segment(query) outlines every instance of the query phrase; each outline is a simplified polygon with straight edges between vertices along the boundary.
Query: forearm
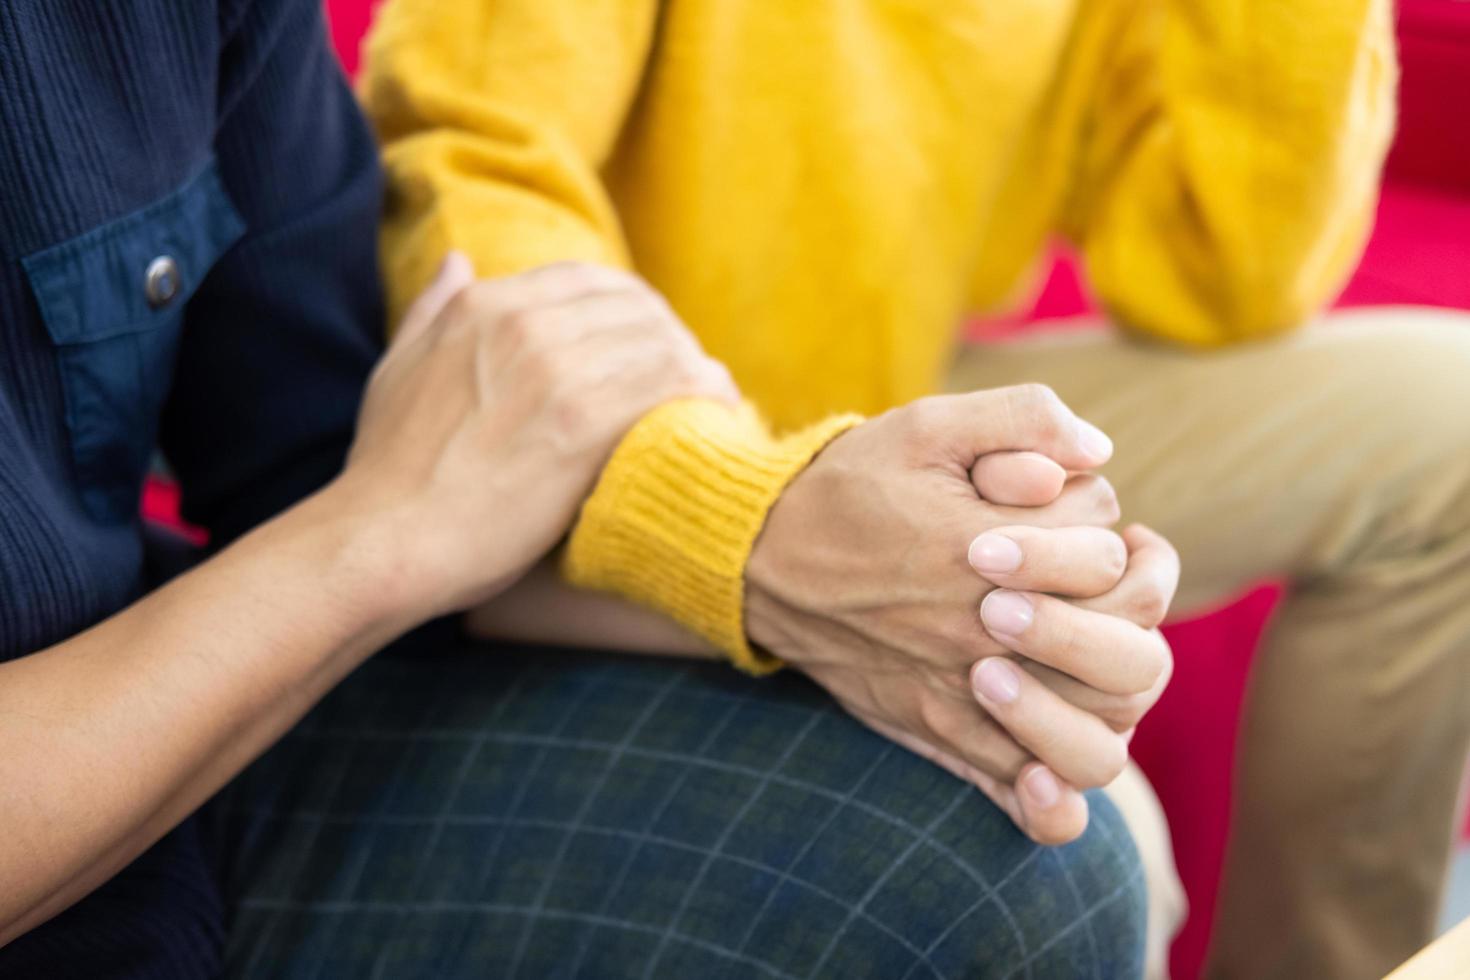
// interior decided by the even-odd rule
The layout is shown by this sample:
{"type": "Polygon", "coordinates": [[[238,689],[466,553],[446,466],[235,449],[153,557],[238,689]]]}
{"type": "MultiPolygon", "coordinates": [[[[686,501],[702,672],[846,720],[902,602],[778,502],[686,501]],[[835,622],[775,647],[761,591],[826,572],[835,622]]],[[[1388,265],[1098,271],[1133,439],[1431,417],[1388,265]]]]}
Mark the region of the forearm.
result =
{"type": "Polygon", "coordinates": [[[722,653],[698,636],[665,616],[609,594],[592,592],[570,586],[561,579],[553,558],[536,565],[520,582],[502,594],[470,611],[465,618],[466,629],[477,638],[672,656],[719,658],[722,653]]]}
{"type": "Polygon", "coordinates": [[[407,314],[401,332],[369,380],[346,468],[331,485],[153,595],[67,642],[0,667],[0,805],[0,943],[64,909],[110,876],[206,799],[289,728],[320,697],[375,649],[419,622],[476,606],[515,582],[562,538],[596,477],[596,464],[635,421],[664,400],[735,397],[727,376],[684,340],[670,313],[630,321],[623,313],[632,304],[655,310],[643,284],[606,268],[562,266],[499,282],[476,282],[463,256],[453,256],[407,314]],[[612,345],[625,356],[617,373],[599,372],[594,355],[612,345]],[[512,315],[549,324],[521,336],[508,333],[512,315]]]}
{"type": "Polygon", "coordinates": [[[0,942],[7,942],[66,908],[126,865],[272,743],[346,673],[413,621],[376,606],[379,596],[391,594],[380,549],[356,534],[327,491],[252,533],[222,554],[104,622],[64,643],[0,666],[0,738],[9,750],[0,756],[4,837],[0,847],[0,942]]]}

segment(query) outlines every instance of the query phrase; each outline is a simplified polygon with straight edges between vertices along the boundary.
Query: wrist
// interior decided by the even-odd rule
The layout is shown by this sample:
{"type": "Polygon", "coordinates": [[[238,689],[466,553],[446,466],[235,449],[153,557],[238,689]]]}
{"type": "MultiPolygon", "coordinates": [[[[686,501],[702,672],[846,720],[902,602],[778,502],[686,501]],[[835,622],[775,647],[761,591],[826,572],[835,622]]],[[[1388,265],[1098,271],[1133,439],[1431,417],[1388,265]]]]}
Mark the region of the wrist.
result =
{"type": "Polygon", "coordinates": [[[811,643],[813,625],[828,618],[844,601],[843,593],[857,585],[866,569],[859,559],[864,550],[860,545],[869,529],[861,512],[854,513],[854,498],[865,499],[871,488],[862,482],[863,472],[853,466],[853,458],[863,459],[863,452],[852,450],[861,433],[844,431],[830,440],[805,468],[795,475],[771,505],[744,567],[744,627],[748,641],[768,654],[799,667],[798,661],[818,648],[831,647],[827,640],[811,643]]]}
{"type": "Polygon", "coordinates": [[[811,499],[829,501],[834,498],[827,474],[821,465],[807,467],[795,476],[772,505],[754,543],[744,568],[743,605],[745,635],[752,646],[782,660],[790,660],[798,645],[792,635],[791,624],[800,618],[800,611],[814,608],[813,595],[801,586],[812,579],[812,566],[803,559],[811,556],[811,542],[802,536],[812,527],[811,499]]]}
{"type": "Polygon", "coordinates": [[[428,594],[433,586],[416,573],[409,516],[370,506],[346,479],[337,479],[240,542],[244,546],[260,546],[277,568],[292,567],[309,586],[318,605],[316,615],[344,638],[367,638],[381,645],[435,616],[428,594]]]}
{"type": "Polygon", "coordinates": [[[789,641],[789,634],[783,627],[782,611],[784,607],[778,591],[759,576],[751,574],[747,567],[744,596],[744,621],[746,637],[751,647],[758,652],[762,652],[780,660],[789,660],[793,645],[789,641]]]}

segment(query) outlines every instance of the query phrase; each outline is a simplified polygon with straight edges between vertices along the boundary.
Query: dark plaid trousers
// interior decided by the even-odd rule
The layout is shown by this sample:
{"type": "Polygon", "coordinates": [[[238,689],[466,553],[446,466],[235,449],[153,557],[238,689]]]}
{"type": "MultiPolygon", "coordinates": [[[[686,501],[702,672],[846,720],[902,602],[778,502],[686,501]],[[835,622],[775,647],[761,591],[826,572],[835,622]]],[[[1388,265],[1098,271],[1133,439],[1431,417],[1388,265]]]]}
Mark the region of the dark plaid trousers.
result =
{"type": "Polygon", "coordinates": [[[861,727],[795,674],[755,681],[719,664],[465,646],[433,655],[379,657],[354,674],[281,743],[229,787],[206,814],[223,849],[231,919],[227,957],[230,976],[254,978],[582,977],[757,978],[1133,977],[1141,968],[1147,895],[1127,827],[1103,795],[1091,795],[1092,827],[1079,842],[1055,850],[1034,846],[976,790],[861,727]]]}

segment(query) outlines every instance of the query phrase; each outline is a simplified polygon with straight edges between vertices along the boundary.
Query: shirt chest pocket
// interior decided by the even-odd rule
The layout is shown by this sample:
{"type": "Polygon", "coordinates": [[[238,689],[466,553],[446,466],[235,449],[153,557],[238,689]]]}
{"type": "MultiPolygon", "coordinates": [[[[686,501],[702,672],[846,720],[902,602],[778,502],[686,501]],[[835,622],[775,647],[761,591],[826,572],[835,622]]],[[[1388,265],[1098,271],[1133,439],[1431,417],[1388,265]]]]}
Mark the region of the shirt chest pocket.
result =
{"type": "Polygon", "coordinates": [[[155,443],[159,416],[171,384],[186,304],[217,259],[243,234],[245,226],[225,190],[213,162],[180,187],[149,206],[21,260],[55,349],[64,395],[71,454],[82,503],[93,518],[106,524],[135,520],[140,490],[155,443]]]}

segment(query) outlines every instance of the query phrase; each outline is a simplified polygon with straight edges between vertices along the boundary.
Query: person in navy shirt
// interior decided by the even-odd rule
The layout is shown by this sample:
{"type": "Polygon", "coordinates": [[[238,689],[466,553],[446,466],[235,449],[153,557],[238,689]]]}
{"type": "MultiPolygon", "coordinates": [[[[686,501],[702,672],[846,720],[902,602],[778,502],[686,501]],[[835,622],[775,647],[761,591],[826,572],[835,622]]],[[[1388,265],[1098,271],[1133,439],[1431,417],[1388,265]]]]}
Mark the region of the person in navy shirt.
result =
{"type": "MultiPolygon", "coordinates": [[[[644,410],[671,396],[727,391],[728,383],[669,320],[632,327],[606,313],[642,287],[626,277],[608,284],[575,267],[473,288],[448,312],[439,311],[471,278],[464,260],[452,260],[417,312],[418,343],[383,362],[352,467],[336,482],[354,434],[364,385],[383,349],[375,248],[382,185],[374,145],[327,43],[320,4],[306,0],[223,0],[213,3],[21,0],[0,5],[0,590],[0,769],[7,839],[0,851],[0,976],[208,976],[218,968],[223,906],[194,820],[163,836],[292,723],[333,682],[391,637],[507,581],[560,537],[596,471],[518,456],[521,472],[498,492],[484,490],[509,449],[458,460],[466,482],[446,492],[424,474],[455,462],[453,437],[490,438],[509,427],[534,444],[589,387],[552,393],[538,374],[507,375],[491,402],[476,407],[463,353],[486,339],[501,310],[554,309],[595,286],[604,290],[580,321],[650,355],[595,392],[601,416],[571,436],[605,450],[644,410]],[[151,594],[139,492],[157,445],[182,485],[187,516],[209,531],[217,557],[151,594]],[[536,500],[506,529],[507,500],[535,488],[536,500]],[[671,363],[688,363],[676,381],[651,375],[671,363]],[[234,544],[248,530],[285,509],[284,515],[234,544]],[[433,542],[432,561],[412,541],[433,542]]],[[[560,374],[575,372],[580,341],[567,341],[560,374]]],[[[485,353],[486,369],[508,370],[508,350],[485,353]]]]}

